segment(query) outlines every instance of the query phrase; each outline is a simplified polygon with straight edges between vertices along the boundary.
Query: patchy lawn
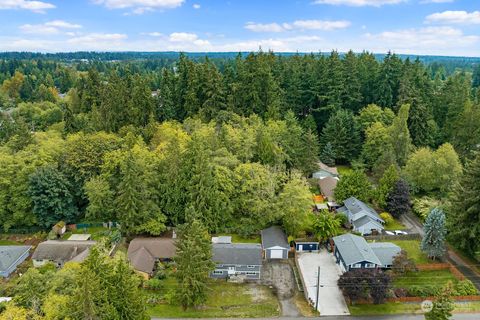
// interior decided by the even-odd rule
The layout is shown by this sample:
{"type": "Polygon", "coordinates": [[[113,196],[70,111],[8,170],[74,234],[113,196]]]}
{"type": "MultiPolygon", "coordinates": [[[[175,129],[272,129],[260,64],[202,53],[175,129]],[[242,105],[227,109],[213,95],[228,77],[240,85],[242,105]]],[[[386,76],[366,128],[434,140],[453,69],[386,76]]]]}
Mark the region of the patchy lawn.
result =
{"type": "MultiPolygon", "coordinates": [[[[240,284],[230,283],[220,280],[211,280],[211,291],[209,292],[206,304],[196,309],[188,309],[184,311],[180,305],[173,304],[169,304],[165,301],[155,304],[148,305],[148,311],[151,316],[166,318],[208,318],[231,317],[245,318],[254,317],[277,317],[280,313],[280,309],[278,301],[273,292],[267,287],[254,284],[240,284]]],[[[168,295],[172,295],[175,285],[170,279],[165,279],[169,282],[165,289],[170,288],[168,295]]]]}
{"type": "Polygon", "coordinates": [[[303,317],[317,317],[321,314],[310,305],[308,303],[304,295],[300,292],[296,292],[294,299],[296,307],[297,307],[303,317]]]}
{"type": "Polygon", "coordinates": [[[402,224],[399,220],[395,219],[392,221],[394,222],[388,223],[385,225],[385,230],[402,230],[406,229],[405,225],[402,224]]]}
{"type": "MultiPolygon", "coordinates": [[[[69,231],[66,232],[62,238],[64,239],[68,239],[72,234],[91,234],[92,241],[93,240],[99,241],[97,240],[99,240],[106,235],[109,230],[109,229],[102,226],[98,226],[100,227],[95,227],[81,228],[69,231]]],[[[110,229],[113,230],[115,229],[110,229]]]]}
{"type": "Polygon", "coordinates": [[[454,283],[458,281],[452,273],[448,270],[419,271],[415,272],[408,272],[404,275],[396,277],[393,281],[393,285],[396,287],[401,287],[408,288],[412,286],[427,286],[431,285],[440,286],[440,287],[446,285],[450,281],[454,282],[454,283]]]}
{"type": "Polygon", "coordinates": [[[388,242],[391,242],[399,246],[404,250],[406,251],[409,257],[413,259],[416,264],[422,264],[435,263],[435,261],[433,261],[427,257],[427,255],[420,250],[420,241],[418,240],[388,240],[388,242]]]}
{"type": "Polygon", "coordinates": [[[247,237],[242,236],[238,234],[232,234],[222,233],[220,234],[215,235],[218,236],[231,236],[232,238],[232,242],[235,243],[261,243],[261,240],[260,235],[255,235],[247,237]]]}
{"type": "Polygon", "coordinates": [[[339,175],[342,176],[351,172],[352,170],[352,168],[350,166],[346,165],[338,165],[337,168],[339,175]]]}
{"type": "MultiPolygon", "coordinates": [[[[357,305],[349,306],[349,309],[352,316],[370,316],[377,315],[400,314],[419,314],[423,313],[421,309],[420,303],[410,303],[392,302],[376,305],[362,304],[364,305],[357,305]]],[[[455,308],[454,313],[480,312],[480,301],[475,301],[473,302],[455,302],[455,308]]]]}
{"type": "Polygon", "coordinates": [[[0,240],[0,245],[3,246],[16,245],[20,245],[23,243],[16,242],[18,241],[6,240],[0,240]]]}

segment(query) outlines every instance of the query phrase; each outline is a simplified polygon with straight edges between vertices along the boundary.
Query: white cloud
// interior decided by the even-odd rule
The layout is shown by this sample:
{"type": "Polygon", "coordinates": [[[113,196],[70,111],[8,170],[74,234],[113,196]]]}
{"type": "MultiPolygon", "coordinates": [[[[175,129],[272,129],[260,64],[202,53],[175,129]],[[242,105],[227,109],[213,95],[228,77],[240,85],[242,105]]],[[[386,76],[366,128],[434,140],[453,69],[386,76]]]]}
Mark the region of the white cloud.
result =
{"type": "Polygon", "coordinates": [[[193,4],[192,8],[193,7],[195,9],[200,9],[201,7],[201,5],[199,4],[193,4]]]}
{"type": "Polygon", "coordinates": [[[247,22],[247,23],[244,28],[254,32],[281,32],[286,31],[284,27],[276,23],[262,24],[261,23],[247,22]]]}
{"type": "Polygon", "coordinates": [[[48,9],[52,9],[56,6],[50,3],[40,1],[18,0],[0,0],[0,10],[13,9],[20,9],[29,10],[38,13],[43,13],[48,9]]]}
{"type": "Polygon", "coordinates": [[[356,7],[365,6],[372,6],[379,7],[383,5],[393,4],[397,4],[408,1],[406,0],[315,0],[313,4],[322,4],[337,5],[358,6],[356,7]]]}
{"type": "Polygon", "coordinates": [[[427,16],[425,21],[428,23],[457,24],[480,24],[480,11],[466,12],[468,11],[446,11],[439,13],[434,13],[427,16]]]}
{"type": "Polygon", "coordinates": [[[400,53],[424,54],[457,55],[462,52],[467,55],[475,55],[476,48],[480,42],[480,36],[472,35],[466,35],[459,29],[445,26],[443,27],[430,27],[415,29],[416,28],[391,31],[387,31],[376,34],[367,33],[364,36],[371,48],[363,48],[377,52],[385,52],[389,50],[400,53]]]}
{"type": "Polygon", "coordinates": [[[141,35],[147,35],[153,37],[160,37],[165,36],[162,33],[158,32],[149,32],[147,33],[141,33],[141,35]]]}
{"type": "Polygon", "coordinates": [[[278,24],[278,23],[263,24],[259,23],[249,22],[245,25],[245,29],[255,32],[272,32],[276,33],[281,32],[297,29],[298,30],[322,30],[326,31],[346,28],[352,24],[349,21],[343,20],[332,21],[328,20],[297,20],[291,23],[278,24]]]}
{"type": "Polygon", "coordinates": [[[171,9],[176,8],[182,5],[185,0],[92,0],[97,4],[102,5],[110,9],[131,9],[131,14],[142,14],[146,12],[156,10],[171,9]]]}
{"type": "Polygon", "coordinates": [[[77,50],[102,50],[106,51],[115,50],[119,50],[125,46],[124,40],[128,38],[126,34],[122,34],[114,33],[111,34],[107,33],[91,33],[85,35],[74,37],[67,40],[66,42],[69,47],[73,47],[77,50]]]}
{"type": "Polygon", "coordinates": [[[36,24],[34,25],[30,24],[26,24],[19,26],[20,30],[24,33],[31,34],[35,34],[46,35],[57,34],[61,32],[65,29],[78,29],[83,27],[78,24],[74,24],[61,20],[54,20],[41,24],[36,24]]]}
{"type": "Polygon", "coordinates": [[[423,0],[419,2],[422,4],[435,3],[451,3],[455,1],[456,0],[423,0]]]}
{"type": "Polygon", "coordinates": [[[171,33],[169,37],[169,41],[174,42],[187,42],[194,41],[198,39],[198,37],[196,34],[192,33],[178,32],[173,32],[175,33],[171,33]]]}

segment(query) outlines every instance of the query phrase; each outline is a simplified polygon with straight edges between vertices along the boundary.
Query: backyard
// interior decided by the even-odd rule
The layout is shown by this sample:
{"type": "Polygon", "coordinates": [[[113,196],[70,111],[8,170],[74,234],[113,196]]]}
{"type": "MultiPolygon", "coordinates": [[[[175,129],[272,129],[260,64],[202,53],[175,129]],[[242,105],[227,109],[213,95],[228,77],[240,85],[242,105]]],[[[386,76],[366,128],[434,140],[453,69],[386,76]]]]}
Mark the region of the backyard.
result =
{"type": "Polygon", "coordinates": [[[218,236],[231,236],[232,238],[232,242],[235,243],[261,243],[261,240],[260,235],[244,236],[237,234],[232,234],[222,233],[220,234],[215,235],[218,236]]]}
{"type": "Polygon", "coordinates": [[[420,246],[420,241],[418,240],[389,240],[387,241],[397,245],[407,252],[409,258],[412,258],[416,264],[423,264],[434,263],[436,262],[428,258],[426,254],[421,251],[420,246]]]}
{"type": "Polygon", "coordinates": [[[231,317],[245,317],[249,318],[262,317],[274,317],[280,315],[280,310],[278,300],[272,291],[267,287],[254,284],[243,284],[229,283],[223,280],[211,280],[210,287],[206,304],[196,309],[190,309],[184,310],[180,305],[176,304],[173,296],[176,283],[173,277],[164,280],[165,288],[157,291],[150,290],[146,290],[151,300],[156,298],[160,298],[158,302],[149,304],[148,309],[150,315],[166,318],[208,318],[231,317]],[[173,303],[167,303],[170,299],[173,303]]]}

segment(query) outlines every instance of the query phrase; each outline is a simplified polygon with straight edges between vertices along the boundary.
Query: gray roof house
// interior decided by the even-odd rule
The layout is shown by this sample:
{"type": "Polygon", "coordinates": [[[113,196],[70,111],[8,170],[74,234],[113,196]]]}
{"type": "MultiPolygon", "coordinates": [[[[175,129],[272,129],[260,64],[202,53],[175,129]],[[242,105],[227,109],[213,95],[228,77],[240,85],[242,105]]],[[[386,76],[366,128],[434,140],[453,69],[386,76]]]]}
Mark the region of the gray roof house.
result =
{"type": "Polygon", "coordinates": [[[15,271],[18,265],[22,263],[29,255],[29,251],[32,246],[0,246],[0,277],[4,277],[4,278],[8,277],[11,273],[15,271]]]}
{"type": "Polygon", "coordinates": [[[89,253],[91,247],[96,244],[96,241],[73,241],[68,240],[64,241],[60,240],[48,240],[39,244],[32,256],[33,263],[34,267],[39,267],[49,262],[53,263],[58,267],[62,267],[67,262],[81,262],[85,260],[89,253]]]}
{"type": "Polygon", "coordinates": [[[216,265],[214,271],[211,272],[211,277],[216,278],[226,278],[237,277],[245,279],[254,280],[259,280],[261,275],[262,255],[262,248],[260,244],[228,243],[212,243],[212,259],[216,265]]]}
{"type": "Polygon", "coordinates": [[[288,259],[288,251],[290,250],[290,246],[287,241],[287,237],[283,230],[278,226],[272,226],[262,230],[261,233],[261,237],[263,253],[263,257],[266,259],[288,259]]]}
{"type": "Polygon", "coordinates": [[[335,201],[334,192],[335,189],[339,180],[335,177],[330,177],[330,176],[319,180],[318,184],[322,194],[327,200],[333,202],[335,201]]]}
{"type": "Polygon", "coordinates": [[[394,257],[399,253],[401,248],[392,243],[369,243],[362,237],[347,233],[333,238],[334,244],[334,255],[338,264],[343,272],[354,269],[369,268],[390,268],[394,257]]]}
{"type": "Polygon", "coordinates": [[[371,234],[375,230],[379,232],[383,231],[384,227],[383,228],[384,221],[377,213],[376,211],[367,205],[363,202],[359,200],[354,197],[350,197],[344,201],[344,206],[339,208],[337,212],[343,213],[347,215],[349,222],[353,225],[353,230],[359,232],[363,235],[371,234]]]}
{"type": "Polygon", "coordinates": [[[312,178],[319,179],[323,179],[327,177],[337,177],[339,176],[338,171],[336,167],[330,167],[325,164],[321,162],[318,162],[318,171],[317,171],[312,174],[312,178]]]}

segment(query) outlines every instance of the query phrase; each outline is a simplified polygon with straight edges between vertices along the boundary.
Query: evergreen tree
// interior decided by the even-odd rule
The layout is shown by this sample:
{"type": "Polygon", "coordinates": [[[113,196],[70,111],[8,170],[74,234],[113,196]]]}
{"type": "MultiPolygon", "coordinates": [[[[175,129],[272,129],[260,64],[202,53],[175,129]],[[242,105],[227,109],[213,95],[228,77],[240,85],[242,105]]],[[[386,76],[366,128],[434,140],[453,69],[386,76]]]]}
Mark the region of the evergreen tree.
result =
{"type": "Polygon", "coordinates": [[[324,146],[329,142],[331,143],[335,156],[335,160],[342,162],[350,161],[356,158],[360,145],[359,128],[355,118],[352,112],[342,109],[333,114],[324,128],[322,132],[321,140],[324,146]]]}
{"type": "Polygon", "coordinates": [[[430,258],[434,259],[442,257],[446,251],[445,243],[446,229],[445,223],[446,223],[445,215],[442,210],[438,208],[432,209],[427,218],[424,225],[424,236],[421,243],[421,250],[425,252],[428,256],[430,258]]]}
{"type": "Polygon", "coordinates": [[[320,160],[324,163],[329,166],[335,166],[335,153],[332,146],[331,142],[327,142],[323,148],[322,152],[320,155],[320,160]]]}
{"type": "Polygon", "coordinates": [[[382,208],[386,208],[387,199],[395,188],[397,189],[396,191],[398,192],[398,188],[396,188],[398,182],[400,178],[399,174],[398,169],[395,165],[390,165],[387,169],[380,180],[377,188],[375,191],[376,195],[376,199],[378,206],[382,208]]]}
{"type": "Polygon", "coordinates": [[[452,284],[450,281],[437,295],[435,300],[433,302],[433,306],[432,310],[424,314],[426,320],[447,320],[451,319],[452,315],[452,311],[454,310],[454,303],[452,299],[453,291],[452,284]]]}
{"type": "Polygon", "coordinates": [[[402,105],[399,110],[399,111],[392,124],[389,128],[391,139],[395,142],[393,145],[394,149],[394,153],[396,156],[397,162],[399,166],[403,166],[406,162],[411,149],[411,140],[410,135],[407,124],[410,106],[408,105],[402,105]]]}
{"type": "Polygon", "coordinates": [[[472,257],[480,251],[480,244],[478,240],[480,236],[480,208],[479,204],[480,184],[480,153],[476,153],[474,159],[468,161],[465,170],[464,174],[459,184],[455,186],[454,191],[450,197],[451,205],[449,208],[447,217],[448,221],[449,238],[461,249],[472,257]]]}
{"type": "Polygon", "coordinates": [[[192,207],[189,207],[185,213],[188,222],[179,229],[179,239],[176,243],[177,249],[175,260],[177,264],[177,272],[175,273],[178,283],[176,294],[179,302],[185,310],[190,307],[196,307],[206,302],[207,296],[209,274],[214,268],[214,263],[212,262],[211,241],[207,230],[198,219],[198,215],[192,207]]]}
{"type": "MultiPolygon", "coordinates": [[[[386,197],[386,207],[387,211],[393,215],[394,217],[399,218],[402,214],[406,214],[410,212],[411,208],[410,194],[409,190],[410,190],[408,183],[402,179],[398,179],[398,175],[395,183],[394,181],[393,187],[386,197]]],[[[386,184],[390,185],[393,177],[386,176],[386,184]]]]}

